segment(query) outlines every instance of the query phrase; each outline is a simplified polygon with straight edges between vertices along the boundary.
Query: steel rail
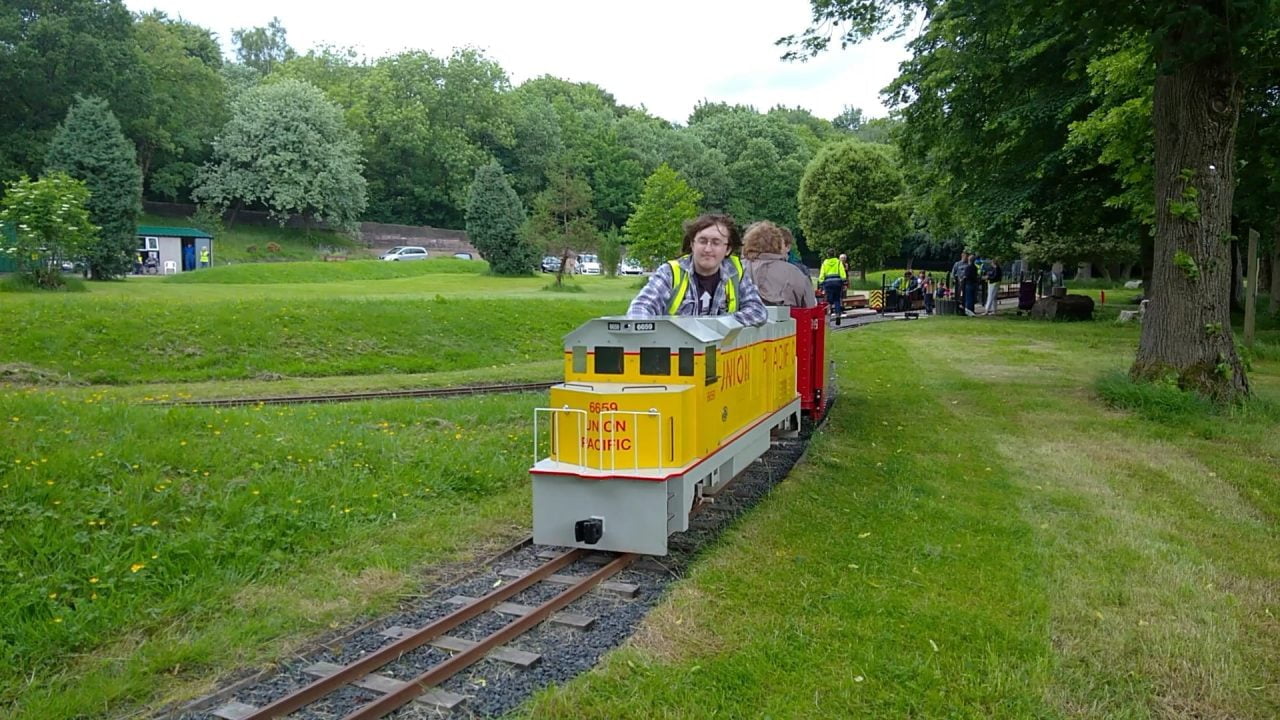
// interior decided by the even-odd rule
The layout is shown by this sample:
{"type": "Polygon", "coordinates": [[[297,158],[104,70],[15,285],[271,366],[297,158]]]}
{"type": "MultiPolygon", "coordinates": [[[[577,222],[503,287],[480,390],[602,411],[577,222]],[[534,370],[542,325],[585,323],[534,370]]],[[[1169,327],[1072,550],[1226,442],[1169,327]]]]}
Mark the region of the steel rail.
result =
{"type": "Polygon", "coordinates": [[[484,658],[488,652],[527,631],[583,595],[598,584],[630,565],[638,557],[630,552],[621,555],[529,613],[486,637],[473,646],[455,655],[414,678],[398,689],[367,704],[346,715],[342,720],[373,720],[384,716],[410,702],[415,697],[484,658]]]}
{"type": "Polygon", "coordinates": [[[246,716],[245,720],[263,720],[286,715],[369,673],[440,636],[459,625],[480,615],[586,555],[588,551],[576,549],[565,552],[512,582],[494,590],[474,602],[459,609],[398,640],[363,657],[349,665],[267,705],[246,716]]]}
{"type": "Polygon", "coordinates": [[[559,381],[519,383],[399,390],[369,391],[315,395],[294,395],[239,398],[222,398],[173,401],[159,404],[204,407],[235,407],[240,406],[339,402],[381,399],[436,397],[446,397],[546,390],[559,381]]]}

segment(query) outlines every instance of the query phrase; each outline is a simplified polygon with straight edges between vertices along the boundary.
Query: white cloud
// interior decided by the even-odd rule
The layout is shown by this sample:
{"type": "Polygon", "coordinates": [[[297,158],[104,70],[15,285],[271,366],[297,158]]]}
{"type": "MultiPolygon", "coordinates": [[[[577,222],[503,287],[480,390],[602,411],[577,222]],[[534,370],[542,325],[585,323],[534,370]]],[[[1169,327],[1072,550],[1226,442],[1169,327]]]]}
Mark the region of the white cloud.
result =
{"type": "Polygon", "coordinates": [[[503,0],[463,3],[410,3],[387,0],[336,3],[295,0],[125,0],[132,11],[159,9],[215,31],[229,53],[231,29],[266,25],[275,15],[286,28],[290,44],[300,52],[321,45],[353,48],[371,59],[408,49],[422,49],[442,57],[458,47],[471,46],[481,49],[504,68],[515,84],[544,74],[598,84],[625,104],[645,107],[653,114],[682,123],[700,99],[753,105],[762,110],[777,104],[806,107],[820,117],[833,118],[846,104],[861,107],[869,118],[886,114],[877,93],[896,76],[898,63],[907,58],[902,42],[871,41],[845,51],[834,49],[806,63],[782,63],[776,38],[804,30],[809,18],[808,0],[753,4],[723,0],[652,0],[647,3],[614,3],[584,0],[564,0],[542,3],[503,0]]]}

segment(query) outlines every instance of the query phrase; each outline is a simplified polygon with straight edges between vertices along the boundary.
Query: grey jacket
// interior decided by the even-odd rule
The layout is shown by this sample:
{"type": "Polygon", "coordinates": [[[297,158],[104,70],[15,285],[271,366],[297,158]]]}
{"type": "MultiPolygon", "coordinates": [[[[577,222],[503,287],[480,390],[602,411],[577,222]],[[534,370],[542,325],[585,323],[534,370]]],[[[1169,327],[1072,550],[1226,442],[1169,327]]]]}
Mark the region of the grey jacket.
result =
{"type": "Polygon", "coordinates": [[[754,259],[745,261],[745,273],[755,284],[761,298],[767,305],[779,305],[795,307],[813,307],[816,303],[814,289],[808,276],[788,261],[786,256],[781,254],[761,253],[754,259]]]}

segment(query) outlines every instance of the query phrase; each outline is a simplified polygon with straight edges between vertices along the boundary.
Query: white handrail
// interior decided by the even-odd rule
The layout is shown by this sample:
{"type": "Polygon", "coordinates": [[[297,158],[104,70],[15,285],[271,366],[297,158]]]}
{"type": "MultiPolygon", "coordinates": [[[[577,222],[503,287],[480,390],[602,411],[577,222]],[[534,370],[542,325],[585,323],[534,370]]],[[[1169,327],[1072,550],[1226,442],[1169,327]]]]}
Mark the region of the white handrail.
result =
{"type": "MultiPolygon", "coordinates": [[[[557,413],[570,413],[576,416],[577,420],[578,450],[578,460],[577,465],[581,466],[585,465],[585,450],[584,445],[581,441],[585,435],[587,419],[587,411],[564,406],[560,408],[534,408],[533,461],[535,465],[539,460],[538,454],[539,440],[539,413],[547,413],[551,415],[550,419],[552,430],[552,436],[554,437],[555,422],[557,413]]],[[[558,449],[552,447],[550,452],[559,458],[558,449]]]]}

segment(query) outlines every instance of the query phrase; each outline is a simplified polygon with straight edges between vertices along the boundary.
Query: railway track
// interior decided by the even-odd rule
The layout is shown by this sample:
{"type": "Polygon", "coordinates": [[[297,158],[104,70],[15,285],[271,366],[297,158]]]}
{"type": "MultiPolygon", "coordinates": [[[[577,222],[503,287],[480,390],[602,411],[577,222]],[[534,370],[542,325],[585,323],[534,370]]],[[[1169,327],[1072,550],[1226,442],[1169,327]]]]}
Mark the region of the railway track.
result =
{"type": "Polygon", "coordinates": [[[560,381],[542,382],[510,383],[418,389],[412,389],[305,395],[291,395],[233,398],[180,400],[159,404],[211,407],[227,407],[265,405],[346,402],[385,399],[442,397],[540,391],[548,389],[560,381]]]}
{"type": "MultiPolygon", "coordinates": [[[[585,560],[591,553],[585,550],[571,550],[552,554],[545,562],[478,598],[457,598],[463,606],[417,629],[387,628],[382,634],[394,640],[344,666],[315,662],[304,671],[319,678],[260,707],[233,700],[212,710],[211,715],[226,720],[263,720],[286,716],[353,685],[376,693],[370,700],[359,704],[341,716],[346,720],[370,720],[382,717],[416,700],[438,708],[449,709],[460,702],[462,697],[435,687],[495,652],[505,644],[552,617],[574,601],[626,568],[637,558],[634,554],[612,554],[604,564],[584,575],[560,575],[560,571],[585,560]],[[453,654],[405,680],[374,672],[426,646],[453,650],[453,654]],[[446,635],[491,611],[516,618],[474,641],[446,635]],[[515,605],[509,602],[541,583],[562,585],[562,589],[536,606],[515,605]]],[[[531,653],[507,652],[504,656],[518,664],[533,664],[531,653]]],[[[580,616],[562,616],[560,620],[568,624],[587,625],[591,619],[580,616]]]]}
{"type": "Polygon", "coordinates": [[[296,720],[379,718],[393,712],[396,718],[439,718],[457,720],[500,716],[512,711],[541,687],[566,681],[592,668],[606,652],[623,642],[664,594],[667,587],[722,530],[768,494],[802,455],[814,428],[806,423],[799,438],[778,439],[766,454],[713,496],[704,497],[691,514],[690,531],[671,536],[669,556],[658,558],[538,546],[525,539],[472,566],[473,570],[417,596],[395,613],[370,622],[200,700],[161,715],[171,720],[237,720],[286,717],[296,720]]]}

